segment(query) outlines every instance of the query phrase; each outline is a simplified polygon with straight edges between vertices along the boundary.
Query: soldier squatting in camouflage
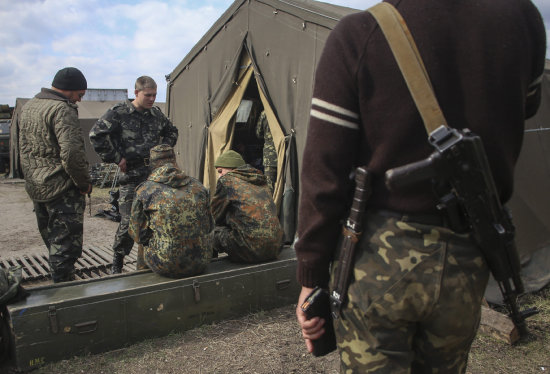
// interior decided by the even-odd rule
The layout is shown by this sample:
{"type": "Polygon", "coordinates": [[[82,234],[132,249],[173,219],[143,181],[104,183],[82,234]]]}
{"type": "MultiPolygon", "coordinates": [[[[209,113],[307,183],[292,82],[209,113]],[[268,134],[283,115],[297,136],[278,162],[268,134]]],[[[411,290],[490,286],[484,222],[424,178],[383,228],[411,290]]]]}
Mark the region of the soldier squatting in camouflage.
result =
{"type": "Polygon", "coordinates": [[[212,200],[212,212],[216,225],[213,233],[214,239],[214,249],[220,252],[227,252],[230,260],[237,262],[255,263],[274,259],[278,256],[281,246],[283,233],[276,212],[276,208],[266,183],[265,176],[258,170],[247,164],[233,169],[218,179],[215,194],[212,200]]]}
{"type": "Polygon", "coordinates": [[[274,186],[277,176],[277,155],[273,139],[266,116],[265,111],[262,111],[258,119],[256,127],[256,137],[259,139],[263,139],[264,143],[263,148],[263,159],[264,175],[266,176],[267,184],[272,194],[273,194],[274,186]]]}
{"type": "Polygon", "coordinates": [[[119,209],[121,216],[121,221],[116,234],[113,249],[115,256],[123,256],[129,254],[133,246],[134,242],[128,234],[129,217],[136,187],[139,183],[145,181],[149,173],[148,162],[150,149],[156,145],[164,143],[174,147],[178,136],[178,131],[164,115],[158,107],[154,107],[141,111],[137,110],[130,100],[113,106],[95,123],[90,132],[90,140],[95,150],[104,162],[119,164],[122,158],[126,158],[127,172],[120,179],[120,192],[119,209]]]}
{"type": "MultiPolygon", "coordinates": [[[[145,261],[149,268],[161,275],[174,278],[194,275],[203,272],[212,257],[212,249],[210,233],[214,226],[213,219],[210,210],[210,199],[208,191],[198,180],[187,175],[171,162],[167,162],[154,170],[145,182],[138,186],[133,204],[129,227],[129,235],[139,244],[143,244],[145,261]]],[[[172,149],[164,144],[153,149],[158,149],[163,147],[172,149]]]]}

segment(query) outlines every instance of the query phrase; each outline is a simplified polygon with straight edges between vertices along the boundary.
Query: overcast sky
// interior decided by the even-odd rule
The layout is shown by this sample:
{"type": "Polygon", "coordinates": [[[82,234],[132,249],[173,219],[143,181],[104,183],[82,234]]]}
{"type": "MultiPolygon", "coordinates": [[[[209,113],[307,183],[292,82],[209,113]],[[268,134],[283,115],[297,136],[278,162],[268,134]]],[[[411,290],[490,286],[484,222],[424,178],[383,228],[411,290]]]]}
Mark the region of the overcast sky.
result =
{"type": "MultiPolygon", "coordinates": [[[[50,87],[54,74],[61,68],[67,66],[77,66],[86,76],[89,88],[117,88],[128,89],[129,95],[133,97],[133,86],[136,78],[141,75],[150,75],[157,81],[158,87],[157,101],[165,102],[166,86],[165,75],[171,72],[224,11],[232,4],[232,0],[0,0],[0,104],[14,105],[17,97],[31,98],[43,87],[50,87]]],[[[364,10],[379,0],[332,0],[326,2],[364,10]]],[[[550,34],[550,0],[533,0],[544,17],[548,36],[550,34]]]]}

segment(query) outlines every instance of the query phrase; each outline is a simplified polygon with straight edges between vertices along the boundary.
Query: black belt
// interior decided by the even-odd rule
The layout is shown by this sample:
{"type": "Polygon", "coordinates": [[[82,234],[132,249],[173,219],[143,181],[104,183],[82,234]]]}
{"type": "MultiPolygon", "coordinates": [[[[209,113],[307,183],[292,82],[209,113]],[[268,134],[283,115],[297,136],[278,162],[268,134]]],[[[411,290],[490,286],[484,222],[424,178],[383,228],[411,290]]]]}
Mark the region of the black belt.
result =
{"type": "Polygon", "coordinates": [[[381,209],[375,209],[371,210],[368,210],[369,213],[376,214],[384,217],[397,219],[398,221],[414,223],[422,224],[427,225],[445,227],[449,227],[446,219],[442,215],[435,213],[403,213],[389,210],[381,209]]]}

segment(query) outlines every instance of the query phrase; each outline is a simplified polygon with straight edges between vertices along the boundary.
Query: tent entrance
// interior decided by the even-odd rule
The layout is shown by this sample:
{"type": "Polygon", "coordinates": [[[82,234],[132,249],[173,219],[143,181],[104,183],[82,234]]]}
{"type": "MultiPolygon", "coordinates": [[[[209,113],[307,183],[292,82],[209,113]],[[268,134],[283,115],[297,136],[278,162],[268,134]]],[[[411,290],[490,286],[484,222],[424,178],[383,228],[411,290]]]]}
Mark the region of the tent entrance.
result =
{"type": "Polygon", "coordinates": [[[257,136],[257,131],[258,120],[263,109],[257,87],[254,83],[249,83],[242,100],[238,108],[234,118],[235,122],[233,134],[233,139],[231,148],[241,154],[246,162],[256,168],[264,172],[263,154],[264,139],[257,136]]]}
{"type": "Polygon", "coordinates": [[[253,65],[248,53],[244,52],[234,86],[224,103],[218,111],[208,129],[208,138],[205,162],[203,183],[210,191],[212,196],[215,192],[217,174],[214,164],[217,157],[224,152],[231,149],[240,153],[247,163],[264,172],[264,166],[263,157],[264,139],[257,134],[257,125],[261,112],[265,112],[269,130],[272,136],[276,155],[276,175],[273,186],[273,198],[278,209],[283,195],[283,170],[285,154],[285,136],[265,94],[260,87],[257,75],[253,81],[251,76],[255,73],[253,65]]]}

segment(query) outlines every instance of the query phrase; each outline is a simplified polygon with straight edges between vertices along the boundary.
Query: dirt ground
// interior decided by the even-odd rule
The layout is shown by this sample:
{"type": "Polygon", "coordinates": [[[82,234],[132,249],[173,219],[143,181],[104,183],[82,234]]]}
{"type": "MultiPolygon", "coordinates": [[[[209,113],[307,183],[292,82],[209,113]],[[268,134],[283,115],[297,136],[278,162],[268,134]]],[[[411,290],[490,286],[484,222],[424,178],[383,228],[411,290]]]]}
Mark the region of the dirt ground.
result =
{"type": "MultiPolygon", "coordinates": [[[[0,176],[0,221],[1,225],[0,246],[0,258],[6,258],[17,257],[29,254],[47,253],[47,250],[38,231],[32,203],[24,189],[24,181],[19,179],[6,179],[0,176]]],[[[86,197],[86,211],[84,217],[84,244],[91,243],[111,247],[118,223],[105,219],[89,216],[89,204],[90,200],[86,197]]],[[[106,190],[98,190],[92,194],[92,216],[99,210],[109,208],[106,190]]]]}
{"type": "MultiPolygon", "coordinates": [[[[196,374],[211,373],[303,374],[324,373],[330,374],[339,372],[339,358],[336,351],[322,358],[316,358],[306,352],[294,314],[295,304],[289,306],[245,316],[239,319],[225,321],[156,339],[147,340],[138,344],[92,356],[78,357],[49,364],[32,372],[38,374],[71,373],[105,374],[110,373],[129,374],[172,373],[196,374]]],[[[550,302],[550,290],[526,302],[539,306],[541,313],[528,321],[530,336],[513,347],[487,336],[478,335],[473,345],[467,373],[472,374],[507,373],[538,373],[550,370],[550,302]]],[[[19,256],[38,253],[46,251],[37,229],[31,202],[25,193],[22,181],[5,179],[0,176],[0,219],[2,231],[0,235],[0,258],[19,256]]],[[[84,226],[84,243],[93,243],[111,247],[117,223],[104,219],[89,217],[87,205],[84,226]]],[[[92,196],[92,213],[109,208],[107,191],[96,189],[92,196]]],[[[0,373],[15,373],[13,368],[0,366],[0,373]]]]}

